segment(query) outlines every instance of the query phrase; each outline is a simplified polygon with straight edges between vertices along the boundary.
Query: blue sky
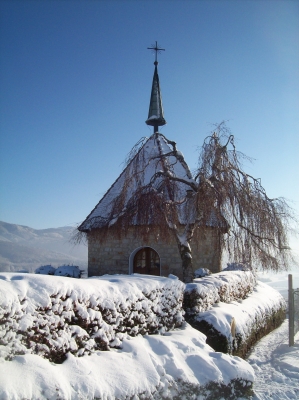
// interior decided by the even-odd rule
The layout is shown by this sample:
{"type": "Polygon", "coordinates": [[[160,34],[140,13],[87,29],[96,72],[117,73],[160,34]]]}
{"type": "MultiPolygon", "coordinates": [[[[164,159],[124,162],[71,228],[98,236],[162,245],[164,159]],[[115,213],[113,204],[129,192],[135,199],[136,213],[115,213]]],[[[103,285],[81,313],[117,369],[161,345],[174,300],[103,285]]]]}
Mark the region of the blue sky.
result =
{"type": "Polygon", "coordinates": [[[153,71],[154,56],[147,48],[156,41],[167,50],[159,56],[159,72],[166,123],[161,132],[176,142],[192,170],[197,166],[198,148],[213,128],[213,124],[225,120],[235,136],[238,149],[256,160],[253,164],[247,164],[244,169],[260,179],[271,197],[283,196],[293,201],[293,206],[299,211],[299,1],[293,1],[112,1],[2,1],[0,3],[0,56],[0,125],[0,182],[1,186],[0,219],[12,223],[27,225],[38,229],[81,223],[121,172],[124,159],[131,148],[141,137],[150,135],[153,130],[144,123],[147,117],[153,71]]]}

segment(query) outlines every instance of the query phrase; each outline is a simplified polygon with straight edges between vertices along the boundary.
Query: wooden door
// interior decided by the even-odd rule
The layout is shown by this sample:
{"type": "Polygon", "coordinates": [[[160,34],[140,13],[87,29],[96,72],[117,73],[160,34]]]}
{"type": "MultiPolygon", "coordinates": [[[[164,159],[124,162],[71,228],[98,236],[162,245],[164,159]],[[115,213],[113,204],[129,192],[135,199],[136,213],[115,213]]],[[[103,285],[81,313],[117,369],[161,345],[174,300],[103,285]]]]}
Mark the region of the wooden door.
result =
{"type": "Polygon", "coordinates": [[[160,259],[158,254],[156,251],[149,247],[144,247],[137,252],[134,257],[133,272],[136,273],[152,275],[160,276],[160,259]]]}

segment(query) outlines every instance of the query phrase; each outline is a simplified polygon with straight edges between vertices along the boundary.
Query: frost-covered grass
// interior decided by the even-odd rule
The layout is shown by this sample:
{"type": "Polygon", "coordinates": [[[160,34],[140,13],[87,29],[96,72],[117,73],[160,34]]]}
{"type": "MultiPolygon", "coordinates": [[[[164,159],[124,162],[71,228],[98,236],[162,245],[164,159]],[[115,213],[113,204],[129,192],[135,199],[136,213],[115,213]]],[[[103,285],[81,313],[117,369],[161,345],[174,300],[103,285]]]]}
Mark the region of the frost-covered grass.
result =
{"type": "Polygon", "coordinates": [[[253,344],[262,337],[281,324],[285,318],[286,304],[284,299],[279,292],[262,282],[258,282],[251,295],[247,299],[236,301],[232,301],[228,304],[222,302],[215,304],[215,306],[207,311],[199,313],[192,318],[192,325],[209,336],[207,342],[216,350],[238,355],[244,356],[253,344]]]}
{"type": "Polygon", "coordinates": [[[31,353],[38,354],[55,362],[61,362],[65,360],[67,352],[79,356],[99,350],[107,350],[114,347],[120,347],[123,340],[127,335],[133,336],[165,332],[181,325],[183,321],[182,303],[184,284],[176,278],[149,277],[137,275],[108,276],[97,279],[79,280],[63,277],[4,273],[0,275],[0,356],[10,359],[16,355],[31,353]]]}
{"type": "Polygon", "coordinates": [[[203,312],[212,308],[214,304],[221,302],[228,303],[232,301],[238,301],[246,298],[252,293],[256,284],[256,275],[251,271],[222,271],[222,272],[195,279],[192,283],[187,284],[184,295],[184,308],[186,312],[186,318],[191,318],[201,312],[203,312]]]}

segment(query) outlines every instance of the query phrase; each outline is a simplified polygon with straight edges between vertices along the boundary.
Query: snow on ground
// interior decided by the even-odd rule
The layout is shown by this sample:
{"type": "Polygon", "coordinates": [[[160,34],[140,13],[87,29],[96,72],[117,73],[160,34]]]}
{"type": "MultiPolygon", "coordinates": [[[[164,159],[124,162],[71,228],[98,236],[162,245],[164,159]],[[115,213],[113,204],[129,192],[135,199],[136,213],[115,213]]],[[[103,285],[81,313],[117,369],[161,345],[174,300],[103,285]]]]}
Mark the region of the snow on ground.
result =
{"type": "Polygon", "coordinates": [[[61,399],[68,400],[101,398],[105,399],[126,398],[137,395],[136,400],[144,393],[146,399],[172,398],[173,394],[177,393],[175,380],[179,378],[183,381],[192,383],[195,387],[200,383],[204,384],[212,380],[227,383],[233,378],[246,376],[249,380],[253,379],[252,368],[240,358],[214,352],[210,347],[205,344],[203,335],[186,324],[185,328],[168,333],[164,336],[159,335],[141,336],[124,341],[122,350],[112,350],[108,352],[98,352],[92,355],[78,358],[70,354],[64,364],[54,364],[36,355],[29,354],[18,356],[12,361],[1,361],[0,366],[0,385],[2,389],[1,400],[38,399],[61,399]]]}
{"type": "Polygon", "coordinates": [[[254,400],[266,400],[270,399],[274,400],[295,399],[299,399],[299,332],[295,338],[295,347],[288,347],[288,320],[285,320],[281,326],[259,341],[250,354],[247,360],[253,368],[255,372],[254,392],[255,392],[254,400]]]}
{"type": "MultiPolygon", "coordinates": [[[[276,400],[299,399],[299,332],[295,337],[295,347],[288,347],[288,320],[287,318],[281,326],[259,341],[254,347],[250,353],[247,360],[255,371],[254,394],[253,400],[266,400],[271,399],[276,400]]],[[[293,288],[299,288],[299,271],[294,270],[289,272],[283,272],[276,274],[265,273],[259,274],[258,279],[263,281],[277,290],[287,299],[288,293],[288,274],[293,274],[293,288]]]]}
{"type": "Polygon", "coordinates": [[[286,300],[288,297],[288,274],[292,274],[293,276],[293,288],[299,288],[299,265],[298,268],[293,270],[275,273],[263,272],[259,272],[258,276],[258,280],[263,282],[272,287],[281,293],[286,300]]]}
{"type": "MultiPolygon", "coordinates": [[[[95,396],[112,399],[126,392],[128,396],[138,395],[133,399],[144,398],[149,399],[154,392],[153,398],[162,399],[164,395],[171,397],[177,391],[176,386],[182,384],[174,381],[181,377],[194,385],[206,382],[212,379],[225,382],[240,376],[252,379],[255,371],[255,379],[253,400],[269,400],[299,399],[299,334],[296,335],[294,347],[288,348],[288,320],[280,327],[264,338],[253,348],[246,363],[239,358],[215,352],[205,344],[204,335],[188,326],[162,335],[139,336],[125,339],[122,349],[112,349],[106,352],[96,352],[91,355],[78,358],[70,354],[64,364],[55,364],[34,354],[19,355],[12,361],[0,360],[0,400],[39,399],[91,399],[95,396]]],[[[259,279],[275,288],[279,287],[282,294],[286,294],[288,273],[276,275],[259,276],[259,279]]],[[[294,283],[299,277],[299,272],[294,272],[294,283]]],[[[193,398],[186,396],[186,400],[193,398]]],[[[299,286],[296,282],[293,287],[299,286]]]]}
{"type": "MultiPolygon", "coordinates": [[[[127,398],[136,395],[136,399],[153,399],[171,398],[176,395],[180,390],[184,390],[183,385],[187,382],[193,386],[192,390],[211,381],[227,383],[240,377],[253,381],[253,369],[242,359],[215,352],[205,344],[205,336],[186,324],[183,328],[161,335],[140,336],[124,340],[122,349],[96,353],[92,355],[78,358],[70,354],[64,364],[54,364],[36,355],[29,354],[17,356],[13,361],[0,361],[0,387],[2,391],[1,400],[38,399],[61,399],[68,400],[100,398],[104,399],[127,398]]],[[[202,400],[208,398],[204,396],[198,398],[202,400]]]]}
{"type": "MultiPolygon", "coordinates": [[[[120,348],[110,348],[110,351],[100,351],[94,348],[87,354],[77,358],[69,350],[66,360],[60,364],[55,364],[41,356],[41,352],[35,355],[23,348],[20,336],[27,332],[31,339],[35,331],[41,332],[38,323],[40,318],[38,311],[45,312],[50,321],[42,325],[49,345],[54,342],[51,338],[52,328],[55,332],[64,322],[63,312],[69,313],[72,309],[63,311],[62,305],[73,304],[69,299],[75,299],[75,306],[81,310],[83,305],[79,302],[93,297],[93,304],[98,302],[96,296],[100,296],[102,303],[121,303],[125,308],[131,306],[131,300],[140,306],[142,295],[147,291],[151,296],[158,287],[161,296],[157,305],[153,304],[153,311],[163,308],[163,313],[179,312],[174,305],[169,311],[164,302],[168,289],[172,289],[172,300],[176,291],[180,294],[184,285],[175,276],[170,278],[142,276],[105,276],[100,278],[83,280],[41,275],[2,273],[0,277],[0,301],[3,310],[2,339],[6,338],[5,328],[7,324],[11,341],[2,343],[0,354],[0,400],[7,400],[32,399],[30,400],[51,399],[75,400],[84,399],[132,399],[145,398],[143,399],[182,398],[213,399],[215,390],[226,390],[230,393],[250,386],[254,378],[253,369],[248,363],[240,358],[216,352],[205,343],[205,336],[184,322],[182,327],[164,334],[148,335],[132,337],[124,334],[120,348]],[[11,362],[5,357],[10,348],[13,355],[11,362]],[[53,313],[52,300],[54,298],[57,314],[53,313]],[[56,325],[56,317],[61,317],[60,325],[56,325]],[[212,381],[214,387],[207,387],[212,381]],[[192,397],[195,393],[200,396],[192,397]],[[212,388],[213,394],[209,397],[212,388]]],[[[155,316],[151,311],[148,316],[153,321],[155,316]]],[[[87,312],[85,319],[85,324],[88,318],[87,312]]],[[[55,347],[58,352],[61,347],[55,347]]],[[[63,334],[68,331],[63,329],[63,334]]]]}

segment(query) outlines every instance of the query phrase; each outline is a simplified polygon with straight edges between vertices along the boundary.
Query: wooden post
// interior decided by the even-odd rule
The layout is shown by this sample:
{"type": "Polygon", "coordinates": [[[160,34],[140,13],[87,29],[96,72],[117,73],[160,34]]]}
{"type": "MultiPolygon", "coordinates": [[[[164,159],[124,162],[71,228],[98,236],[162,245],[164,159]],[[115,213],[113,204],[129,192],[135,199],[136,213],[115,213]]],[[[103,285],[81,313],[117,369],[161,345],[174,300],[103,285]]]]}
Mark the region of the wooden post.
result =
{"type": "Polygon", "coordinates": [[[292,276],[290,273],[288,276],[288,294],[289,314],[289,346],[294,346],[294,294],[293,287],[292,276]]]}

